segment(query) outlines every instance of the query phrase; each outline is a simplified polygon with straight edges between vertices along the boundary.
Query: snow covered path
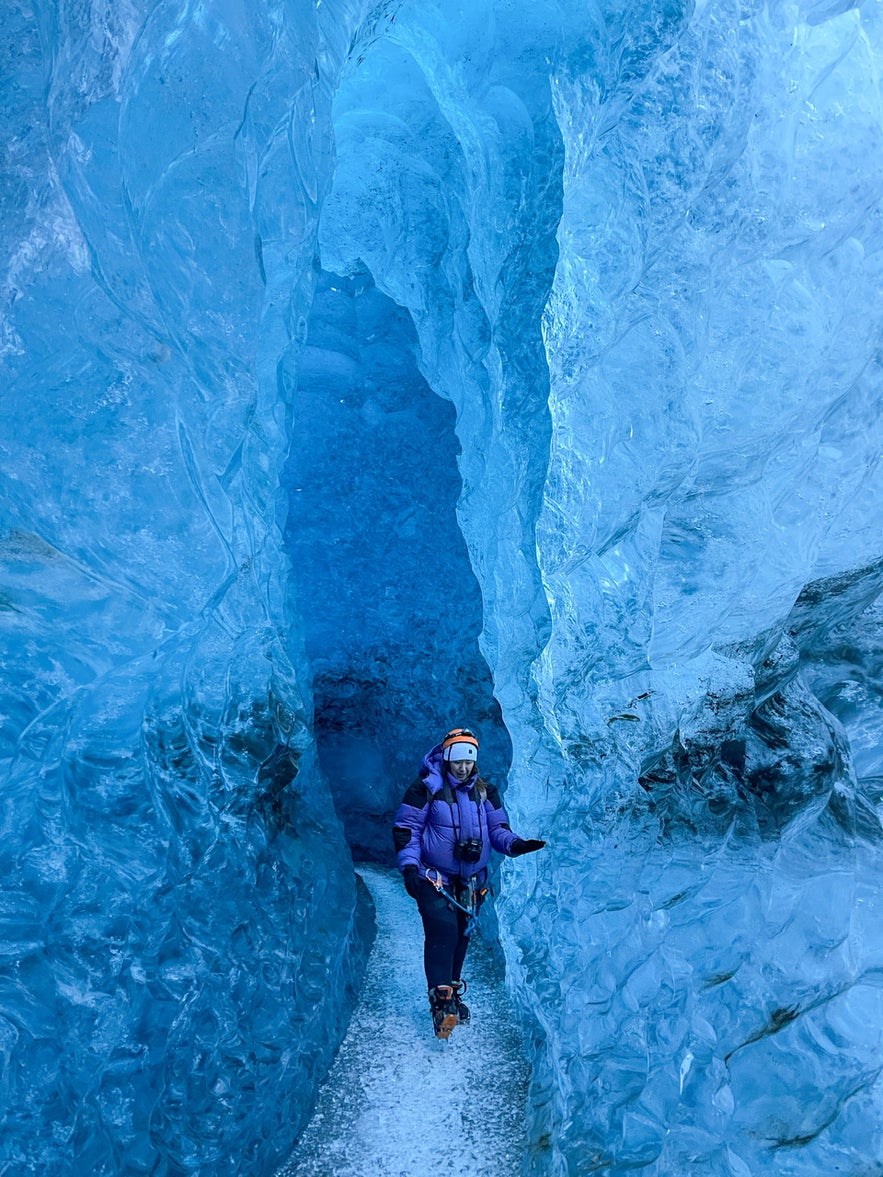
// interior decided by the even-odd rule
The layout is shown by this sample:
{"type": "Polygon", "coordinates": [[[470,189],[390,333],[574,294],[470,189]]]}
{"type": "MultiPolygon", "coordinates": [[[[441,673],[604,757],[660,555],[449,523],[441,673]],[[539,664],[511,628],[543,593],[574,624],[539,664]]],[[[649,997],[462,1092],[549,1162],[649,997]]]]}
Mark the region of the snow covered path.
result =
{"type": "Polygon", "coordinates": [[[422,969],[422,928],[415,904],[406,894],[397,871],[361,864],[358,869],[376,905],[377,938],[368,963],[362,998],[327,1079],[320,1090],[317,1108],[294,1153],[276,1177],[422,1177],[440,1171],[448,1177],[518,1177],[524,1148],[524,1112],[529,1067],[522,1053],[521,1036],[504,988],[501,972],[478,934],[471,945],[464,972],[470,984],[466,999],[472,1011],[472,1024],[456,1029],[447,1044],[433,1037],[422,969]]]}

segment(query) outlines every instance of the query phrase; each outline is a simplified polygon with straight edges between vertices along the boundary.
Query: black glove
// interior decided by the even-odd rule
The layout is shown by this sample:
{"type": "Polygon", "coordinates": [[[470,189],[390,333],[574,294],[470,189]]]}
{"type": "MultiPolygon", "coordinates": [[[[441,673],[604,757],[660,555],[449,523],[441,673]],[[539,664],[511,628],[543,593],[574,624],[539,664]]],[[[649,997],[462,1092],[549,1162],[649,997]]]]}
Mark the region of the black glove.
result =
{"type": "Polygon", "coordinates": [[[404,868],[403,873],[403,877],[405,888],[409,896],[416,900],[418,896],[420,880],[418,869],[415,865],[409,865],[404,868]]]}
{"type": "Polygon", "coordinates": [[[540,850],[546,845],[546,841],[536,839],[526,840],[516,838],[513,842],[510,848],[509,853],[511,857],[517,857],[522,855],[540,850]]]}

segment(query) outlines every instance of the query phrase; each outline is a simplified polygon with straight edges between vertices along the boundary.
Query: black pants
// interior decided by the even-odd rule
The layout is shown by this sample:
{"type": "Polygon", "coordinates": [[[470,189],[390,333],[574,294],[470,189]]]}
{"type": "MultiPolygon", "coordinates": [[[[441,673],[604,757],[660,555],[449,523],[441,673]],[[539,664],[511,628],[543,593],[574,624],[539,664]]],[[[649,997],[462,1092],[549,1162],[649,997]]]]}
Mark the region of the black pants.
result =
{"type": "Polygon", "coordinates": [[[461,972],[469,943],[467,928],[471,917],[452,904],[426,880],[421,880],[419,896],[417,901],[424,928],[424,966],[428,989],[462,979],[461,972]]]}

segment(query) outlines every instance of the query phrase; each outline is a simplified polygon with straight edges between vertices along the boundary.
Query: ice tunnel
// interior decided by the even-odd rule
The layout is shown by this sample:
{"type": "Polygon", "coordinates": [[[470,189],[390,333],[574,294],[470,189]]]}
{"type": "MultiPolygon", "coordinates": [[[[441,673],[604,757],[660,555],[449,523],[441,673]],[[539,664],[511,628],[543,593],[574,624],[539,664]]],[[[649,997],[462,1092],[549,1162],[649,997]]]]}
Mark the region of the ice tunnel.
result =
{"type": "Polygon", "coordinates": [[[373,934],[352,856],[386,857],[385,823],[428,739],[459,719],[478,725],[515,826],[548,839],[546,853],[502,866],[497,909],[509,986],[527,1027],[532,1068],[524,1175],[870,1177],[883,1171],[883,783],[881,454],[883,389],[883,7],[878,0],[286,0],[8,1],[0,27],[4,159],[0,267],[2,621],[0,999],[0,1173],[84,1177],[268,1177],[291,1150],[346,1024],[373,934]]]}
{"type": "Polygon", "coordinates": [[[482,732],[483,759],[505,773],[511,755],[486,663],[480,653],[481,597],[454,511],[461,491],[452,405],[434,394],[417,367],[417,338],[409,315],[377,290],[368,273],[348,278],[327,274],[319,276],[298,367],[295,418],[308,423],[302,445],[293,445],[281,484],[289,496],[285,533],[312,680],[316,750],[354,857],[395,862],[389,828],[406,783],[414,777],[425,743],[465,717],[482,732]]]}

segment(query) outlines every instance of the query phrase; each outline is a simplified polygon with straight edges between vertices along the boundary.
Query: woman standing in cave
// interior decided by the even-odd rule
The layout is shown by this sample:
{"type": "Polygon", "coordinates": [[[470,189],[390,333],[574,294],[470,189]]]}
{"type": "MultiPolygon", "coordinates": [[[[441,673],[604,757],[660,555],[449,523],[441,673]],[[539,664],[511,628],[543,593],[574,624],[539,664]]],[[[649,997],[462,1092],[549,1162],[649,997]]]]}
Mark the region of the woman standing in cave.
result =
{"type": "Polygon", "coordinates": [[[513,858],[543,848],[545,841],[520,839],[512,830],[496,789],[477,774],[478,739],[468,728],[454,728],[424,756],[418,777],[407,791],[395,819],[393,834],[398,863],[409,895],[416,900],[424,927],[424,964],[435,1036],[446,1040],[455,1026],[469,1021],[470,1012],[462,999],[467,987],[461,973],[475,917],[486,893],[487,867],[492,849],[513,858]]]}

